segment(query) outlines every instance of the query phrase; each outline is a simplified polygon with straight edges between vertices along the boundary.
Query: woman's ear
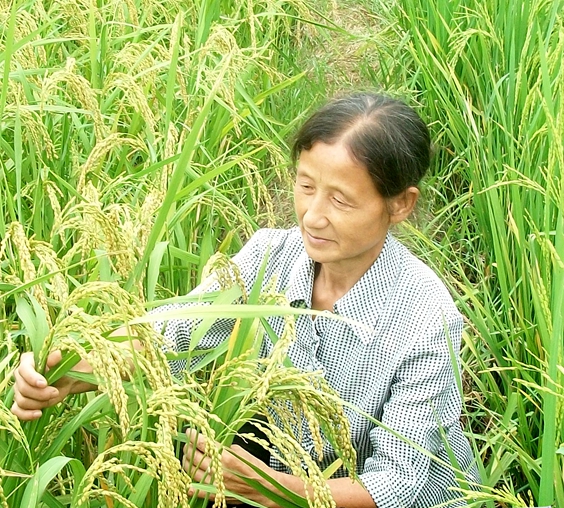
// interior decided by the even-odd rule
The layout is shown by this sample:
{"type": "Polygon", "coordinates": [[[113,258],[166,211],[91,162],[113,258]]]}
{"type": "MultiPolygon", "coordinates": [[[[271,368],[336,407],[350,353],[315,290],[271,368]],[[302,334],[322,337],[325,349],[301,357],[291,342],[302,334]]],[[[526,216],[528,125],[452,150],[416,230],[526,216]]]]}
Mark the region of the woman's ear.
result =
{"type": "Polygon", "coordinates": [[[388,200],[388,210],[390,218],[390,222],[393,224],[397,224],[408,218],[414,209],[420,193],[419,189],[414,186],[410,186],[398,195],[388,200]]]}

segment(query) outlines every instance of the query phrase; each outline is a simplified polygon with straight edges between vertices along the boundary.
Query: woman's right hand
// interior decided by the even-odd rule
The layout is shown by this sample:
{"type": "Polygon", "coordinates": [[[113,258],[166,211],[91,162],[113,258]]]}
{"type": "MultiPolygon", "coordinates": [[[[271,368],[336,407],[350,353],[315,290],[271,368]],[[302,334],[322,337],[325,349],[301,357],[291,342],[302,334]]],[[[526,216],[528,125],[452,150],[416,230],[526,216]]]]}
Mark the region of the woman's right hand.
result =
{"type": "MultiPolygon", "coordinates": [[[[38,419],[42,413],[42,409],[52,406],[60,402],[69,394],[87,390],[78,388],[79,383],[68,376],[64,376],[51,386],[43,376],[36,371],[33,353],[29,352],[21,355],[20,364],[14,374],[15,379],[14,390],[14,401],[11,411],[21,420],[27,421],[38,419]]],[[[46,365],[48,370],[61,361],[62,356],[60,351],[56,351],[48,355],[46,365]]],[[[81,363],[87,364],[82,360],[73,370],[87,371],[92,369],[84,368],[75,368],[81,363]]]]}

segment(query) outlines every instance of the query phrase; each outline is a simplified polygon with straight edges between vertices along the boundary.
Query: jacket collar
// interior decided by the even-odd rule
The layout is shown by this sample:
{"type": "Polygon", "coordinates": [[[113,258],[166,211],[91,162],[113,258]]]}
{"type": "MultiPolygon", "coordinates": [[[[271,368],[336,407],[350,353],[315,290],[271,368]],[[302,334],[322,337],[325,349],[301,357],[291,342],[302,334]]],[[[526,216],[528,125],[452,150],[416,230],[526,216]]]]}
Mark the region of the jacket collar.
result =
{"type": "MultiPolygon", "coordinates": [[[[385,307],[386,302],[401,272],[402,258],[402,245],[388,232],[383,248],[375,262],[350,290],[335,303],[333,312],[357,323],[349,323],[364,344],[369,344],[374,339],[377,323],[385,307]]],[[[315,263],[307,255],[304,249],[297,259],[295,264],[290,274],[289,285],[287,295],[290,305],[297,307],[311,308],[311,303],[315,263]]]]}

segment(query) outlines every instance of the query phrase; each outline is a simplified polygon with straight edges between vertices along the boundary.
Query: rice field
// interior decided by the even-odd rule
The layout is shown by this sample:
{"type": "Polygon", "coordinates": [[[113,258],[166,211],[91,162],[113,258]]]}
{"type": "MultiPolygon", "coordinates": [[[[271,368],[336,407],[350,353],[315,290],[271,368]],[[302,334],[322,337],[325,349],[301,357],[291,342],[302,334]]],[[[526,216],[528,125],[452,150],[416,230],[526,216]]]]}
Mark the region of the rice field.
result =
{"type": "MultiPolygon", "coordinates": [[[[227,256],[238,250],[257,227],[291,224],[291,172],[287,143],[310,108],[331,94],[354,88],[379,88],[414,105],[431,126],[437,154],[415,219],[395,233],[444,278],[466,319],[463,350],[464,425],[484,480],[479,496],[468,494],[470,507],[564,506],[564,176],[564,119],[562,109],[564,32],[563,1],[501,2],[494,0],[313,3],[300,0],[250,0],[246,2],[116,1],[0,1],[0,507],[171,507],[204,505],[185,490],[190,481],[177,459],[187,424],[227,446],[244,423],[262,414],[269,439],[283,451],[289,467],[312,486],[312,498],[275,499],[283,507],[332,506],[324,475],[295,438],[296,418],[306,417],[314,436],[322,432],[339,451],[343,465],[354,472],[355,454],[345,436],[348,423],[337,396],[320,376],[280,367],[293,336],[293,318],[283,296],[242,286],[227,256]],[[167,346],[142,316],[159,302],[188,301],[184,296],[209,269],[222,274],[223,290],[190,308],[200,316],[199,336],[220,316],[237,321],[231,340],[180,380],[169,374],[167,346]],[[13,400],[12,374],[22,351],[32,351],[41,369],[52,349],[62,349],[64,361],[47,375],[54,382],[88,353],[95,373],[74,376],[99,383],[98,392],[73,397],[46,411],[37,422],[19,422],[9,411],[13,400]],[[266,315],[285,312],[286,329],[272,358],[257,360],[266,315]],[[270,418],[272,408],[286,417],[282,431],[270,418]],[[131,336],[118,339],[110,334],[126,324],[131,336]],[[133,377],[123,376],[130,361],[137,365],[133,377]],[[132,337],[146,345],[142,355],[134,349],[132,337]]],[[[220,503],[225,494],[220,474],[210,488],[220,503]]],[[[216,464],[220,448],[208,451],[216,464]]]]}

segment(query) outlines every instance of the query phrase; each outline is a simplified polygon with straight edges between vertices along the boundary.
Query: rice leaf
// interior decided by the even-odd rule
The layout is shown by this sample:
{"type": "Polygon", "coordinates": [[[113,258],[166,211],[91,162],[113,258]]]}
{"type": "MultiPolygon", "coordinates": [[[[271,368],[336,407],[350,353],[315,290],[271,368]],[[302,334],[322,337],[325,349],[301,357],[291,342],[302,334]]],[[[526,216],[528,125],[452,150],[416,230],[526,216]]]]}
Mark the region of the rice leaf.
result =
{"type": "Polygon", "coordinates": [[[76,482],[79,483],[84,475],[86,470],[80,461],[76,459],[65,457],[54,457],[41,465],[30,481],[27,485],[22,498],[21,506],[33,508],[37,507],[48,485],[67,465],[71,467],[76,482]]]}

